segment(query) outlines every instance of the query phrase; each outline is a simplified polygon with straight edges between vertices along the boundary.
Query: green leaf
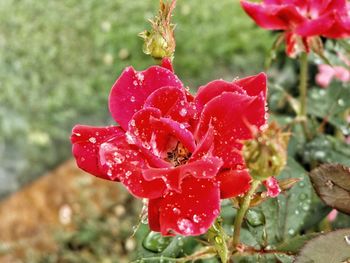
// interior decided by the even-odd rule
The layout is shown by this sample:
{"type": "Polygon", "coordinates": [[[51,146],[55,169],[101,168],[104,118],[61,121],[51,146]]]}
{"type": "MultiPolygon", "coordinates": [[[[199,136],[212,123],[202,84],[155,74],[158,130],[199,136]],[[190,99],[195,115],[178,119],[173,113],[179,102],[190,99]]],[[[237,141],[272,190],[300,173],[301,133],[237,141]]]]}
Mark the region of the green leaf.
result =
{"type": "Polygon", "coordinates": [[[277,262],[282,263],[292,263],[294,259],[294,257],[283,253],[270,253],[266,254],[262,253],[251,255],[244,255],[246,254],[240,255],[235,255],[233,258],[233,262],[238,263],[273,263],[277,262]]]}
{"type": "Polygon", "coordinates": [[[303,158],[305,162],[310,163],[313,161],[317,161],[323,163],[340,163],[344,165],[350,166],[350,147],[344,142],[338,139],[331,136],[325,135],[319,135],[306,145],[303,151],[303,158]]]}
{"type": "Polygon", "coordinates": [[[259,226],[265,224],[265,218],[264,214],[260,211],[255,209],[249,209],[246,214],[246,218],[248,222],[251,226],[259,226]]]}
{"type": "Polygon", "coordinates": [[[350,86],[346,86],[335,82],[326,89],[322,89],[317,87],[310,90],[308,100],[308,113],[319,118],[323,119],[327,122],[338,128],[345,134],[350,134],[350,127],[346,121],[343,113],[350,107],[350,86]]]}
{"type": "Polygon", "coordinates": [[[171,243],[172,239],[171,237],[164,237],[158,232],[151,231],[146,237],[143,242],[143,247],[148,250],[154,252],[158,253],[161,252],[171,243]]]}
{"type": "Polygon", "coordinates": [[[327,263],[336,262],[348,262],[350,259],[350,229],[344,229],[336,231],[323,235],[321,235],[309,241],[302,249],[300,253],[295,262],[296,263],[319,263],[323,262],[327,263]]]}
{"type": "Polygon", "coordinates": [[[303,235],[299,235],[292,238],[284,242],[277,246],[277,250],[282,252],[295,253],[299,252],[300,248],[304,246],[306,242],[320,234],[316,233],[311,233],[309,234],[303,235]]]}
{"type": "Polygon", "coordinates": [[[220,258],[222,263],[227,263],[228,251],[226,240],[227,242],[227,236],[223,228],[221,223],[222,223],[220,218],[218,219],[217,219],[213,225],[209,230],[207,234],[208,236],[208,241],[212,244],[214,245],[216,251],[220,258]]]}
{"type": "MultiPolygon", "coordinates": [[[[279,234],[280,240],[284,240],[288,239],[292,237],[298,233],[305,223],[305,220],[310,212],[310,207],[312,192],[312,187],[310,182],[306,171],[293,159],[289,157],[287,166],[282,173],[277,179],[299,178],[300,182],[284,194],[282,194],[277,197],[278,203],[278,220],[277,225],[279,225],[279,234]]],[[[276,228],[276,224],[274,227],[276,228]]]]}
{"type": "Polygon", "coordinates": [[[313,170],[310,175],[313,185],[319,197],[328,205],[334,208],[347,214],[350,214],[350,168],[343,166],[339,164],[325,164],[313,170]]]}
{"type": "Polygon", "coordinates": [[[312,193],[312,187],[306,172],[294,159],[289,158],[287,164],[278,179],[283,180],[281,179],[299,178],[300,182],[296,183],[291,189],[280,195],[276,198],[271,198],[264,202],[258,207],[254,209],[261,212],[264,216],[265,223],[261,226],[253,227],[249,224],[248,225],[249,230],[255,238],[258,243],[263,247],[269,246],[276,246],[298,234],[299,234],[306,222],[306,218],[310,215],[310,209],[312,193]]]}
{"type": "Polygon", "coordinates": [[[350,226],[350,216],[342,213],[338,213],[338,214],[336,218],[332,223],[332,227],[335,229],[345,228],[349,228],[350,226]]]}

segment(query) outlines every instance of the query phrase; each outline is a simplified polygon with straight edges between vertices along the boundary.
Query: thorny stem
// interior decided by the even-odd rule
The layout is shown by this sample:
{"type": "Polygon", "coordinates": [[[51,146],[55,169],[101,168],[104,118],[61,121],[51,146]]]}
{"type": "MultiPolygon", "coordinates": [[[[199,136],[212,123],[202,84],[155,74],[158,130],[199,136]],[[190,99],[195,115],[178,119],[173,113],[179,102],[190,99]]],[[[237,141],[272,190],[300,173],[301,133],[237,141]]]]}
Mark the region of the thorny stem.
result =
{"type": "Polygon", "coordinates": [[[259,186],[261,182],[258,180],[254,180],[251,185],[251,187],[249,191],[245,196],[242,202],[235,218],[234,225],[234,231],[233,236],[232,243],[234,250],[236,250],[236,246],[240,243],[240,232],[244,217],[250,205],[251,199],[253,195],[259,186]]]}
{"type": "Polygon", "coordinates": [[[300,70],[299,83],[300,103],[299,117],[302,121],[302,125],[304,132],[305,136],[307,139],[311,139],[311,137],[307,127],[307,103],[308,75],[308,54],[305,52],[303,52],[300,57],[300,70]]]}

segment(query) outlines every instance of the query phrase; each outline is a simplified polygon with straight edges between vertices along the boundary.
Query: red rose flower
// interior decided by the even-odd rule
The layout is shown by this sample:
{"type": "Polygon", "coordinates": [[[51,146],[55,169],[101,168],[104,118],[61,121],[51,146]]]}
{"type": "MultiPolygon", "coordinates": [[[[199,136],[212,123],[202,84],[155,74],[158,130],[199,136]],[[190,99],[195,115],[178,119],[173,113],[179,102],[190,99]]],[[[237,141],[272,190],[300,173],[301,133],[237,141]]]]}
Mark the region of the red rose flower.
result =
{"type": "Polygon", "coordinates": [[[322,36],[328,38],[345,38],[350,36],[350,7],[347,0],[263,0],[262,3],[252,3],[245,0],[241,0],[241,4],[250,17],[251,16],[260,27],[271,30],[285,30],[286,51],[289,56],[294,56],[301,50],[309,52],[311,42],[315,36],[322,36]]]}
{"type": "Polygon", "coordinates": [[[125,69],[112,88],[109,99],[109,108],[112,116],[120,126],[94,127],[77,125],[73,129],[71,139],[73,146],[73,153],[80,168],[100,178],[120,182],[136,197],[148,199],[148,214],[150,228],[165,235],[176,233],[183,235],[199,235],[205,233],[219,214],[220,208],[220,199],[233,197],[244,193],[249,189],[251,178],[245,167],[244,161],[241,155],[242,141],[252,137],[250,124],[259,128],[265,124],[266,80],[265,73],[232,82],[217,80],[200,87],[196,97],[191,95],[172,71],[171,63],[167,67],[153,66],[144,71],[138,72],[131,67],[125,69]]]}

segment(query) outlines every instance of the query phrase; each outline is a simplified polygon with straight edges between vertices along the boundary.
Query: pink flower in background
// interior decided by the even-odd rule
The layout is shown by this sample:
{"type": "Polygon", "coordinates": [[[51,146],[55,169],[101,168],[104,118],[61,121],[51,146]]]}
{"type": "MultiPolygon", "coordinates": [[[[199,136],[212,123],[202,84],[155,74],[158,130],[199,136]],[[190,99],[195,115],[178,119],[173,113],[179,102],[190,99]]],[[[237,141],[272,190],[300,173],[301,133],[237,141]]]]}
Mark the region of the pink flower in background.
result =
{"type": "Polygon", "coordinates": [[[334,78],[344,83],[349,82],[350,80],[350,72],[347,68],[340,66],[335,66],[333,67],[329,65],[325,64],[322,64],[318,66],[319,73],[316,76],[316,83],[322,87],[325,88],[329,86],[331,82],[334,78]]]}
{"type": "Polygon", "coordinates": [[[350,8],[349,3],[345,0],[264,0],[260,3],[253,3],[245,0],[241,0],[241,4],[249,16],[251,16],[260,27],[271,30],[282,30],[285,32],[286,52],[289,56],[295,56],[301,51],[309,52],[312,42],[314,37],[320,36],[328,38],[345,38],[350,36],[350,8]]]}
{"type": "Polygon", "coordinates": [[[183,235],[199,235],[206,232],[220,212],[220,199],[233,197],[245,193],[250,187],[251,178],[247,170],[241,152],[243,140],[252,139],[250,124],[260,128],[266,123],[266,75],[261,74],[232,82],[217,80],[199,88],[196,98],[192,96],[173,72],[171,64],[167,62],[166,67],[153,66],[144,71],[139,72],[130,67],[125,69],[112,88],[109,99],[109,108],[112,116],[120,126],[96,127],[78,125],[73,128],[71,139],[73,146],[73,153],[80,168],[100,178],[120,182],[136,197],[148,199],[148,215],[150,228],[165,235],[177,233],[183,235]]]}
{"type": "Polygon", "coordinates": [[[336,209],[333,209],[327,216],[328,221],[331,222],[332,222],[337,218],[338,212],[336,209]]]}

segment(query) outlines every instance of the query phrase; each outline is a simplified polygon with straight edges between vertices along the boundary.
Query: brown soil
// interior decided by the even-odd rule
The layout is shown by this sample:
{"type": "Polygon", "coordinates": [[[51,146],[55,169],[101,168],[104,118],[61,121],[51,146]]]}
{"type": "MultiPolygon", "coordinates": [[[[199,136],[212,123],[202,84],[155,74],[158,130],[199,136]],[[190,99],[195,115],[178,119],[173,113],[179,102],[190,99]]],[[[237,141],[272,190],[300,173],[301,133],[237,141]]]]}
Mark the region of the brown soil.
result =
{"type": "MultiPolygon", "coordinates": [[[[30,251],[39,251],[42,253],[55,253],[57,246],[53,233],[62,230],[74,231],[75,227],[74,218],[77,215],[81,216],[84,211],[82,207],[84,203],[88,202],[93,208],[91,212],[95,215],[101,214],[111,205],[123,202],[125,195],[124,191],[120,191],[117,183],[113,183],[96,178],[86,174],[77,168],[74,161],[70,160],[63,164],[53,171],[4,200],[0,204],[0,262],[7,263],[23,262],[30,251]]],[[[119,212],[126,211],[119,204],[119,212]]]]}

